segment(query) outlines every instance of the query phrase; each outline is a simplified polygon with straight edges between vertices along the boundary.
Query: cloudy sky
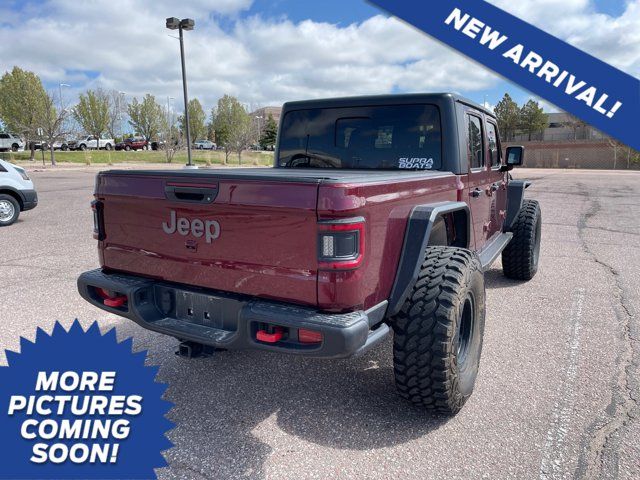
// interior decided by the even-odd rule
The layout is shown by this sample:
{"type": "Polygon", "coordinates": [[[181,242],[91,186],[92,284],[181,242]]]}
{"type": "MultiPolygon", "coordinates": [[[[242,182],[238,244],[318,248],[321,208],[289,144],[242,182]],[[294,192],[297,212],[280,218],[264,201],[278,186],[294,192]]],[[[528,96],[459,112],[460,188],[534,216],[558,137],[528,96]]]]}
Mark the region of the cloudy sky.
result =
{"type": "MultiPolygon", "coordinates": [[[[169,97],[182,98],[178,42],[164,26],[165,18],[170,16],[195,18],[196,30],[186,33],[187,67],[190,95],[198,97],[208,110],[221,95],[228,93],[253,106],[276,105],[288,100],[359,94],[430,91],[457,91],[480,103],[485,101],[494,106],[506,90],[520,102],[526,101],[530,95],[408,26],[383,14],[363,0],[325,0],[321,2],[285,0],[0,0],[0,73],[16,65],[38,73],[47,89],[57,92],[59,83],[70,84],[63,91],[66,102],[73,102],[80,91],[99,86],[126,92],[127,99],[152,92],[162,103],[169,97]]],[[[495,4],[635,76],[640,78],[640,0],[490,0],[495,4]]]]}

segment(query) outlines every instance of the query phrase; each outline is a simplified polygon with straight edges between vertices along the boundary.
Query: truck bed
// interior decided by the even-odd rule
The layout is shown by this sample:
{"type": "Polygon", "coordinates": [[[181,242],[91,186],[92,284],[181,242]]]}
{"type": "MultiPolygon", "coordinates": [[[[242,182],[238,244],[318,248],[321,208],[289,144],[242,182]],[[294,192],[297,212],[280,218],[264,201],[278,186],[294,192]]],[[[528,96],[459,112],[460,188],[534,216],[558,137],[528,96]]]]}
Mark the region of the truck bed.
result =
{"type": "Polygon", "coordinates": [[[106,175],[165,176],[180,178],[200,179],[213,177],[224,179],[239,179],[260,181],[264,180],[278,182],[317,183],[372,183],[433,178],[449,175],[452,173],[439,171],[411,170],[375,170],[369,169],[349,170],[345,169],[285,168],[232,168],[165,170],[110,170],[102,173],[106,175]]]}

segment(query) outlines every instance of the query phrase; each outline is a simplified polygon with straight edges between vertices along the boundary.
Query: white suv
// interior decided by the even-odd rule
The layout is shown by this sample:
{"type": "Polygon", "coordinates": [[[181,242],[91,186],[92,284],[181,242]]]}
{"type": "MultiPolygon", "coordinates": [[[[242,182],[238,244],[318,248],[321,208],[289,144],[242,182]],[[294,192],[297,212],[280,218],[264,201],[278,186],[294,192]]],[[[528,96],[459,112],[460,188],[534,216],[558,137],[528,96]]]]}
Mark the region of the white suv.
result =
{"type": "Polygon", "coordinates": [[[16,152],[21,149],[24,149],[25,144],[22,139],[15,135],[10,133],[0,133],[0,151],[5,150],[10,150],[16,152]]]}
{"type": "MultiPolygon", "coordinates": [[[[77,149],[82,150],[86,150],[87,148],[91,148],[95,149],[97,144],[96,140],[94,136],[87,136],[83,137],[77,141],[77,149]]],[[[114,139],[100,138],[99,143],[99,148],[102,149],[111,150],[115,144],[114,139]]]]}
{"type": "Polygon", "coordinates": [[[20,212],[32,209],[36,207],[38,202],[38,198],[32,182],[24,169],[0,159],[0,227],[11,225],[18,219],[20,212]]]}

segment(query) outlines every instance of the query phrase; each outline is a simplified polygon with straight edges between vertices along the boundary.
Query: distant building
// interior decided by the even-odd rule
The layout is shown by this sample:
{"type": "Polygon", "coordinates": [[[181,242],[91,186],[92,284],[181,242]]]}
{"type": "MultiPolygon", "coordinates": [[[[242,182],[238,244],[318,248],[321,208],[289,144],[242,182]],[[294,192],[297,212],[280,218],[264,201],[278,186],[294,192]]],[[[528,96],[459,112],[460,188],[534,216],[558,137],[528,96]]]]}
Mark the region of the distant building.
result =
{"type": "Polygon", "coordinates": [[[280,120],[282,111],[282,107],[270,106],[266,106],[268,107],[263,107],[256,110],[250,113],[251,117],[255,118],[257,117],[264,122],[268,119],[269,115],[272,115],[277,125],[279,125],[280,120]]]}
{"type": "MultiPolygon", "coordinates": [[[[537,141],[562,141],[585,140],[604,140],[609,137],[591,126],[583,122],[576,123],[576,119],[565,112],[547,113],[548,121],[548,125],[544,132],[532,135],[532,140],[537,141]]],[[[530,135],[522,133],[515,136],[515,141],[527,141],[530,135]]]]}

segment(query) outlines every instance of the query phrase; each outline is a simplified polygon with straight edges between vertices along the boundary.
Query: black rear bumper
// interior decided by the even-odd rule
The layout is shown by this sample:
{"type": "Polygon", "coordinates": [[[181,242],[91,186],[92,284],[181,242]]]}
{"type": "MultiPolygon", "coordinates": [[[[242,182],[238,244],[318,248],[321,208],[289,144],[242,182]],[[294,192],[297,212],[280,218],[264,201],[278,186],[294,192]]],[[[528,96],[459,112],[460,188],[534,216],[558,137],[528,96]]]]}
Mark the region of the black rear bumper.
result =
{"type": "Polygon", "coordinates": [[[222,292],[213,291],[163,282],[136,276],[93,270],[82,274],[78,280],[78,290],[83,298],[101,309],[130,319],[147,329],[172,336],[184,341],[190,341],[225,349],[260,349],[314,357],[331,358],[347,357],[363,353],[384,339],[390,330],[383,321],[386,310],[387,301],[367,311],[358,311],[340,314],[324,313],[308,308],[222,292]],[[111,307],[104,304],[104,299],[96,292],[98,288],[126,296],[126,303],[119,307],[111,307]],[[284,332],[283,338],[275,343],[268,343],[257,339],[258,330],[277,327],[284,332]],[[315,344],[298,342],[298,330],[302,328],[322,333],[322,342],[315,344]]]}

